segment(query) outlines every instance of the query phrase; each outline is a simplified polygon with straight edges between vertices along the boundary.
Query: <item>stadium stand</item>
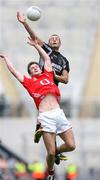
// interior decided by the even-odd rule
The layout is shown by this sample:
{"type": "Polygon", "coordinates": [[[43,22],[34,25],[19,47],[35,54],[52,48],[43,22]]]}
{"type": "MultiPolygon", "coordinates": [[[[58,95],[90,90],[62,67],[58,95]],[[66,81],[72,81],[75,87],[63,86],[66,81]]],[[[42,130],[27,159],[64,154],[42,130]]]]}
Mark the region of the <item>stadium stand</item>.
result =
{"type": "Polygon", "coordinates": [[[2,118],[5,114],[6,102],[5,94],[5,90],[3,85],[0,79],[0,115],[2,118]]]}
{"type": "Polygon", "coordinates": [[[22,108],[21,106],[22,104],[20,100],[20,95],[15,84],[13,79],[12,79],[10,74],[3,63],[1,61],[0,63],[0,71],[1,75],[0,78],[2,83],[0,83],[1,84],[0,93],[0,116],[25,116],[23,115],[27,116],[28,114],[27,115],[27,110],[24,109],[24,104],[22,108]],[[18,110],[19,108],[19,112],[18,110]],[[6,83],[3,83],[4,82],[6,83]]]}
{"type": "Polygon", "coordinates": [[[96,39],[94,45],[94,50],[91,58],[91,62],[90,67],[88,72],[88,76],[86,81],[86,85],[84,87],[83,95],[84,99],[83,107],[81,109],[80,113],[80,117],[85,117],[89,116],[94,117],[100,117],[100,87],[98,85],[100,74],[100,28],[99,26],[97,30],[96,39]],[[84,104],[85,104],[87,105],[84,106],[84,104]]]}
{"type": "MultiPolygon", "coordinates": [[[[30,1],[24,0],[24,4],[16,0],[14,2],[10,0],[8,1],[1,1],[0,4],[1,9],[0,9],[2,21],[0,23],[2,28],[0,29],[2,36],[1,35],[2,45],[1,50],[5,51],[10,54],[17,68],[24,73],[28,61],[34,57],[38,62],[38,57],[36,53],[32,49],[26,45],[27,39],[27,34],[25,31],[17,21],[16,18],[16,11],[19,10],[26,13],[27,8],[32,5],[38,5],[42,10],[42,15],[41,19],[37,22],[29,22],[32,28],[36,30],[36,31],[46,42],[48,38],[52,33],[60,34],[62,41],[62,45],[61,52],[67,57],[70,62],[70,69],[71,67],[69,86],[61,85],[62,101],[69,101],[70,98],[70,104],[72,104],[72,107],[70,111],[74,111],[68,113],[74,116],[79,116],[79,107],[81,103],[83,94],[83,90],[88,74],[89,67],[91,63],[91,55],[93,51],[97,28],[99,21],[100,1],[96,0],[91,0],[86,1],[78,0],[72,0],[68,1],[64,0],[63,1],[57,0],[53,1],[49,0],[50,1],[39,0],[35,2],[28,0],[30,1]],[[5,12],[9,14],[9,16],[4,16],[5,12]],[[17,38],[15,38],[15,34],[17,34],[17,38]],[[5,48],[4,42],[7,44],[5,48]],[[6,25],[8,29],[5,29],[6,25]],[[82,71],[82,66],[83,67],[83,74],[82,71]]],[[[37,112],[33,110],[31,101],[22,88],[18,87],[18,91],[20,91],[22,99],[21,101],[27,106],[27,110],[32,114],[37,112]]]]}
{"type": "Polygon", "coordinates": [[[6,144],[5,146],[1,141],[0,143],[0,154],[4,155],[7,159],[12,158],[10,159],[15,159],[16,161],[23,162],[27,167],[28,163],[28,162],[19,156],[7,147],[6,148],[6,144]]]}
{"type": "MultiPolygon", "coordinates": [[[[22,72],[26,74],[26,67],[28,62],[33,58],[38,61],[38,55],[27,44],[27,34],[23,28],[18,22],[16,18],[16,13],[18,9],[22,12],[26,12],[27,8],[32,5],[38,5],[42,10],[42,16],[40,20],[36,22],[28,21],[30,25],[39,35],[43,39],[47,42],[49,35],[56,33],[61,36],[62,42],[61,52],[67,57],[70,63],[70,76],[68,85],[60,85],[62,96],[62,106],[72,122],[75,133],[77,147],[76,152],[72,154],[67,154],[71,157],[68,163],[74,161],[78,166],[79,180],[98,180],[100,177],[100,128],[100,124],[99,120],[100,116],[100,104],[99,99],[100,95],[99,84],[99,71],[100,67],[99,63],[100,35],[100,30],[97,29],[100,23],[100,0],[47,0],[49,1],[39,0],[34,1],[30,0],[24,0],[24,2],[19,0],[0,0],[0,42],[0,52],[6,52],[11,58],[16,67],[22,72]],[[97,117],[92,120],[85,117],[97,117]],[[77,116],[81,117],[79,120],[77,116]],[[84,121],[81,121],[82,117],[84,121]]],[[[5,112],[2,113],[6,115],[5,119],[0,117],[0,136],[7,144],[11,149],[16,150],[16,155],[20,153],[22,157],[26,157],[30,160],[37,158],[44,158],[44,153],[45,151],[42,146],[42,140],[39,144],[38,147],[33,144],[32,134],[35,127],[33,121],[35,118],[36,112],[33,107],[33,103],[23,88],[18,83],[15,79],[10,76],[6,70],[2,73],[3,69],[1,61],[0,63],[0,84],[2,84],[0,88],[7,92],[5,96],[6,98],[7,107],[5,112]],[[16,116],[28,116],[27,120],[11,118],[6,117],[11,115],[16,116]],[[16,99],[16,95],[19,105],[12,103],[14,96],[16,99]],[[1,82],[1,74],[4,74],[7,73],[6,80],[3,76],[1,82]],[[33,116],[30,120],[29,114],[33,116]],[[25,105],[25,108],[21,110],[25,105]],[[35,157],[33,154],[34,151],[35,157]]],[[[56,166],[57,173],[58,175],[57,180],[65,180],[64,173],[65,162],[59,166],[60,170],[56,166]]],[[[13,176],[10,180],[15,180],[13,176]]],[[[60,143],[58,139],[58,144],[60,143]]]]}

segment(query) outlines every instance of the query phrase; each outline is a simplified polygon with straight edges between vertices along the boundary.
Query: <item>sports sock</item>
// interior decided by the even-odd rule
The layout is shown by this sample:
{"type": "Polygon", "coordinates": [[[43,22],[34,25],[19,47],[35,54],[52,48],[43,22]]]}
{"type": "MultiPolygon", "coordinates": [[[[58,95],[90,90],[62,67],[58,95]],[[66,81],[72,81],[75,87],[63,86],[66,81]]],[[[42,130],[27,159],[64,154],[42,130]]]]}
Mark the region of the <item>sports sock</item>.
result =
{"type": "Polygon", "coordinates": [[[54,175],[54,169],[50,170],[48,170],[48,174],[50,175],[54,175]]]}

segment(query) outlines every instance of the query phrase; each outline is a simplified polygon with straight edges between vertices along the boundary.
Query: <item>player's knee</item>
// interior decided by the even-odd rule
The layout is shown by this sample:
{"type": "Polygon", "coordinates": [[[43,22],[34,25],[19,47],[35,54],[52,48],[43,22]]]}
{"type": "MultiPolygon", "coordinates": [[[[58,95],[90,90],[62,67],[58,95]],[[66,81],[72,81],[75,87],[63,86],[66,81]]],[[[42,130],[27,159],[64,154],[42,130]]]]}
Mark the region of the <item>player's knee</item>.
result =
{"type": "Polygon", "coordinates": [[[48,155],[52,157],[56,156],[55,155],[55,149],[51,149],[48,151],[48,155]]]}
{"type": "Polygon", "coordinates": [[[73,144],[70,144],[70,151],[72,151],[76,149],[76,148],[75,144],[71,143],[73,144]]]}
{"type": "Polygon", "coordinates": [[[66,150],[73,151],[74,151],[76,147],[75,143],[71,142],[73,143],[66,144],[66,150]]]}
{"type": "Polygon", "coordinates": [[[75,143],[71,143],[69,147],[70,147],[70,151],[71,151],[75,150],[76,146],[75,147],[75,143]]]}

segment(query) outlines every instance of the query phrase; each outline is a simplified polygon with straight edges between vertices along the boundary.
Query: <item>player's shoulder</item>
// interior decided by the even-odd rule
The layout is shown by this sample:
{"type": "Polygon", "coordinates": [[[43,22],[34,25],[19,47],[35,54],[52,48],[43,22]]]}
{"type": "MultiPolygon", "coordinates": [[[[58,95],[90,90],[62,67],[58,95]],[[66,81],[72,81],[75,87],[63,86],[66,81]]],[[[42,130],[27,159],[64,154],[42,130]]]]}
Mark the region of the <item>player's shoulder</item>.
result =
{"type": "Polygon", "coordinates": [[[24,76],[22,84],[25,86],[28,86],[28,83],[29,85],[32,78],[29,77],[25,75],[24,76]]]}
{"type": "Polygon", "coordinates": [[[52,70],[48,71],[45,67],[44,70],[45,71],[41,74],[44,75],[53,74],[53,71],[52,70]]]}
{"type": "Polygon", "coordinates": [[[31,77],[24,75],[24,81],[31,81],[33,79],[31,77]]]}
{"type": "Polygon", "coordinates": [[[44,42],[43,41],[43,45],[42,48],[45,49],[52,50],[52,48],[48,45],[50,44],[48,44],[44,42]]]}
{"type": "Polygon", "coordinates": [[[61,57],[65,62],[69,62],[67,58],[60,52],[59,53],[61,57]]]}

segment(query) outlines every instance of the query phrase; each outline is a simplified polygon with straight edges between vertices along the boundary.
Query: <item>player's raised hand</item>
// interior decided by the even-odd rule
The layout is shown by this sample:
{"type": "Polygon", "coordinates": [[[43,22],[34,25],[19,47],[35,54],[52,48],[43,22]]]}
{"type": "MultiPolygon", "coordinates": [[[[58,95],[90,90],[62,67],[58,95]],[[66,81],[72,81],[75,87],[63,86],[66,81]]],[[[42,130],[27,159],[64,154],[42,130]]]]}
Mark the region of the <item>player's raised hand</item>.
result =
{"type": "Polygon", "coordinates": [[[32,46],[34,46],[38,45],[38,42],[36,38],[34,39],[36,40],[34,40],[29,37],[28,36],[29,41],[27,43],[32,46]]]}
{"type": "Polygon", "coordinates": [[[24,23],[26,20],[25,15],[20,13],[21,12],[17,12],[17,18],[19,22],[24,23]]]}
{"type": "Polygon", "coordinates": [[[8,57],[2,54],[0,54],[0,59],[2,59],[6,60],[8,57]]]}

